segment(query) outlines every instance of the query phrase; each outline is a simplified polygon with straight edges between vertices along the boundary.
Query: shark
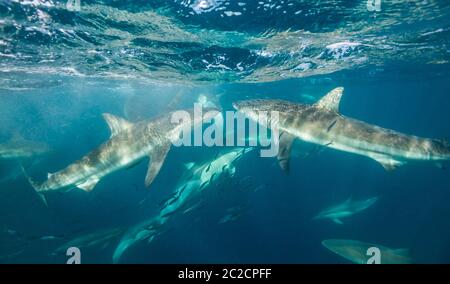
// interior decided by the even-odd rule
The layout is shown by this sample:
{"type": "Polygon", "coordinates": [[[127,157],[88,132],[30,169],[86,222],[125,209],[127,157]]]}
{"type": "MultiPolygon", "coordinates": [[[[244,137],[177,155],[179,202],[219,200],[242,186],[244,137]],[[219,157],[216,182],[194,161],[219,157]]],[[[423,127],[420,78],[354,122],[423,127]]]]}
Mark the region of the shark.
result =
{"type": "Polygon", "coordinates": [[[298,104],[283,100],[276,100],[258,99],[233,102],[233,107],[251,119],[257,122],[260,112],[278,112],[278,120],[274,119],[265,125],[271,128],[277,127],[279,134],[279,145],[277,157],[280,166],[285,172],[289,172],[290,155],[293,142],[297,138],[303,141],[334,149],[368,157],[378,162],[387,170],[393,170],[411,161],[433,161],[439,165],[443,161],[448,161],[450,157],[450,144],[442,139],[432,139],[409,135],[389,129],[384,128],[342,115],[339,110],[344,87],[337,87],[313,104],[298,104]]]}
{"type": "Polygon", "coordinates": [[[50,152],[50,147],[45,143],[26,139],[19,134],[14,134],[12,138],[4,143],[0,143],[0,183],[13,181],[22,176],[21,165],[25,162],[29,164],[30,160],[32,165],[38,162],[40,157],[50,152]]]}
{"type": "Polygon", "coordinates": [[[195,115],[193,110],[186,111],[190,114],[191,121],[180,120],[176,123],[171,121],[173,112],[166,113],[155,118],[134,123],[112,114],[104,113],[103,116],[111,131],[111,135],[109,139],[84,157],[55,173],[49,173],[46,181],[39,183],[29,178],[30,183],[39,194],[64,188],[79,188],[89,193],[102,178],[118,170],[132,166],[139,162],[146,157],[150,157],[148,170],[145,179],[145,186],[149,187],[159,172],[170,149],[172,143],[178,140],[181,134],[189,128],[198,126],[205,120],[209,121],[221,113],[216,108],[203,108],[203,115],[195,115]]]}
{"type": "Polygon", "coordinates": [[[185,176],[180,180],[178,185],[169,199],[164,203],[163,207],[158,214],[147,219],[135,225],[125,232],[115,250],[113,256],[113,263],[118,263],[126,250],[137,242],[147,240],[149,243],[160,235],[166,225],[175,213],[188,213],[205,202],[202,200],[198,201],[200,195],[211,186],[217,184],[226,177],[233,177],[236,171],[235,163],[244,155],[254,148],[234,148],[221,153],[212,159],[198,165],[191,163],[185,163],[186,172],[185,176]]]}
{"type": "Polygon", "coordinates": [[[31,158],[37,156],[42,155],[47,153],[50,149],[48,145],[42,142],[28,140],[24,138],[18,134],[16,134],[8,141],[0,144],[0,160],[14,160],[31,158]]]}
{"type": "Polygon", "coordinates": [[[148,244],[152,241],[164,231],[166,224],[174,213],[178,212],[178,211],[189,196],[189,195],[194,193],[199,187],[199,182],[189,181],[183,185],[176,188],[175,193],[181,195],[176,200],[172,200],[171,204],[166,206],[155,216],[153,216],[142,221],[126,230],[114,250],[112,259],[114,264],[119,262],[122,256],[128,249],[138,242],[147,240],[148,244]]]}
{"type": "Polygon", "coordinates": [[[227,214],[222,217],[218,222],[218,224],[222,224],[235,221],[241,217],[248,209],[247,205],[243,204],[242,204],[227,209],[227,214]]]}
{"type": "Polygon", "coordinates": [[[354,200],[350,198],[343,202],[339,204],[330,207],[320,212],[314,219],[330,219],[334,222],[338,224],[344,224],[340,219],[351,216],[368,208],[372,206],[380,197],[374,197],[363,200],[354,200]]]}
{"type": "Polygon", "coordinates": [[[327,249],[356,264],[367,264],[373,255],[375,250],[379,252],[379,264],[408,264],[412,262],[409,251],[409,249],[393,249],[380,245],[367,243],[355,240],[337,239],[330,239],[322,241],[322,245],[327,249]]]}

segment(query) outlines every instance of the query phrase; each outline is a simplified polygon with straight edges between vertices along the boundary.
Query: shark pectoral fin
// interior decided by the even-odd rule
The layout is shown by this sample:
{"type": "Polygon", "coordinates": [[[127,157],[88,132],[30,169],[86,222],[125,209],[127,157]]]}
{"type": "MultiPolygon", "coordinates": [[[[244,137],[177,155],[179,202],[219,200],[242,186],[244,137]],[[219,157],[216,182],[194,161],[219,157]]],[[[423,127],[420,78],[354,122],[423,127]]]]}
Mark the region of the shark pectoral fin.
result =
{"type": "Polygon", "coordinates": [[[155,234],[153,235],[149,237],[148,237],[147,241],[147,245],[148,245],[155,239],[156,235],[155,234]]]}
{"type": "Polygon", "coordinates": [[[104,113],[103,116],[109,127],[111,131],[111,137],[124,130],[131,127],[133,124],[130,122],[122,118],[113,115],[108,113],[104,113]]]}
{"type": "Polygon", "coordinates": [[[289,164],[292,145],[295,138],[296,137],[286,132],[282,132],[280,133],[279,142],[279,148],[277,157],[279,164],[281,168],[285,173],[289,173],[289,164]]]}
{"type": "Polygon", "coordinates": [[[344,223],[339,219],[335,218],[333,219],[332,220],[332,221],[338,224],[342,225],[344,223]]]}
{"type": "Polygon", "coordinates": [[[328,93],[317,102],[313,105],[319,108],[323,108],[337,112],[339,112],[339,106],[341,98],[343,94],[344,88],[342,87],[337,87],[328,93]]]}
{"type": "Polygon", "coordinates": [[[171,144],[168,142],[155,148],[150,158],[149,165],[147,173],[145,180],[145,187],[149,187],[159,172],[170,149],[171,144]]]}
{"type": "Polygon", "coordinates": [[[236,170],[235,166],[229,166],[228,168],[227,166],[227,171],[229,175],[230,178],[233,178],[236,172],[236,170]]]}
{"type": "Polygon", "coordinates": [[[99,181],[101,179],[97,178],[91,178],[82,183],[78,184],[77,183],[77,187],[87,192],[93,191],[92,190],[99,181]]]}
{"type": "Polygon", "coordinates": [[[381,164],[386,171],[393,171],[397,168],[395,166],[389,163],[381,163],[381,164]]]}
{"type": "Polygon", "coordinates": [[[405,162],[395,160],[389,157],[379,156],[381,157],[371,157],[374,159],[382,165],[384,169],[388,171],[392,171],[405,164],[405,162]]]}

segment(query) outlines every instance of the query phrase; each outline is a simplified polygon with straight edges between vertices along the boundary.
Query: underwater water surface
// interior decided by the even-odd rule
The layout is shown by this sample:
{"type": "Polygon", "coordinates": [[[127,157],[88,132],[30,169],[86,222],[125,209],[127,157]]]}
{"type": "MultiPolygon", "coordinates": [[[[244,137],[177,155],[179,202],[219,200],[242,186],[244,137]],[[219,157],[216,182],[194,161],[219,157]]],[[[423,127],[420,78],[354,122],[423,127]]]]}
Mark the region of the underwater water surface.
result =
{"type": "MultiPolygon", "coordinates": [[[[411,135],[429,138],[448,146],[444,139],[450,135],[450,67],[450,2],[442,0],[412,1],[381,1],[380,10],[371,10],[367,0],[284,1],[272,0],[250,1],[203,0],[143,1],[80,1],[80,8],[68,7],[67,1],[35,1],[0,0],[0,263],[66,263],[68,247],[80,248],[82,263],[348,263],[357,261],[338,249],[339,243],[324,240],[347,240],[343,247],[358,247],[361,242],[382,248],[380,252],[397,256],[393,262],[432,263],[450,263],[450,174],[446,161],[410,161],[394,170],[387,170],[374,159],[328,147],[296,139],[292,145],[289,173],[282,171],[276,157],[260,157],[260,147],[171,147],[158,173],[148,188],[145,183],[149,161],[145,157],[101,178],[92,190],[68,187],[39,194],[35,186],[83,157],[110,139],[112,126],[102,115],[108,113],[132,123],[153,119],[175,110],[192,108],[194,103],[217,107],[222,111],[233,111],[234,102],[255,99],[278,99],[311,106],[336,87],[344,88],[338,111],[341,115],[411,135]],[[333,208],[341,215],[331,216],[333,208]]],[[[139,138],[130,135],[128,145],[139,138]]],[[[166,130],[157,126],[155,135],[166,130]]],[[[333,132],[335,121],[327,127],[333,132]]]]}

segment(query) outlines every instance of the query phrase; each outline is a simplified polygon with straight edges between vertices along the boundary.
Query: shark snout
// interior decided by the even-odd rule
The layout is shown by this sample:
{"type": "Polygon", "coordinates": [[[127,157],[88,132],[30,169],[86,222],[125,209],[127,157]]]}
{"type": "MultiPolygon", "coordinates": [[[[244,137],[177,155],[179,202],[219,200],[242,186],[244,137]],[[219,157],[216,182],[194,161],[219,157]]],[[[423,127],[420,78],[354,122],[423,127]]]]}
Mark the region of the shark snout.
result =
{"type": "Polygon", "coordinates": [[[234,109],[235,109],[242,112],[247,112],[268,111],[278,111],[280,108],[280,103],[282,106],[283,102],[281,101],[276,100],[256,99],[249,99],[251,100],[247,100],[237,101],[233,103],[232,104],[234,109]]]}
{"type": "Polygon", "coordinates": [[[238,101],[232,103],[233,107],[237,110],[252,109],[258,109],[261,107],[260,100],[242,100],[238,101]]]}
{"type": "Polygon", "coordinates": [[[255,111],[255,110],[259,109],[258,105],[253,102],[255,101],[251,100],[244,100],[242,101],[237,101],[232,103],[233,108],[238,111],[243,112],[255,111]]]}
{"type": "Polygon", "coordinates": [[[237,102],[233,102],[232,105],[235,110],[239,110],[241,107],[241,102],[239,101],[237,102]]]}

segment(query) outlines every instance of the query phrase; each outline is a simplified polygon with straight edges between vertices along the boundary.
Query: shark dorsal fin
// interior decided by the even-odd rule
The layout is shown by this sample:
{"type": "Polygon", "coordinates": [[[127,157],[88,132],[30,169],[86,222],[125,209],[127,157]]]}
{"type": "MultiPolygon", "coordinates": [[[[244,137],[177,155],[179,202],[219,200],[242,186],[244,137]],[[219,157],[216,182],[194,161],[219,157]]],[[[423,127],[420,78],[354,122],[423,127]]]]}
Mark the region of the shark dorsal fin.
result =
{"type": "Polygon", "coordinates": [[[19,142],[25,141],[25,140],[21,134],[19,133],[21,132],[15,131],[12,135],[11,139],[10,139],[11,141],[16,143],[19,142]]]}
{"type": "Polygon", "coordinates": [[[109,127],[111,131],[111,136],[115,136],[118,133],[122,131],[131,127],[132,123],[122,118],[113,115],[108,113],[104,113],[103,116],[109,127]]]}
{"type": "Polygon", "coordinates": [[[344,88],[342,87],[337,87],[328,93],[317,102],[313,105],[319,108],[323,108],[337,112],[339,112],[339,106],[341,98],[343,94],[344,88]]]}

